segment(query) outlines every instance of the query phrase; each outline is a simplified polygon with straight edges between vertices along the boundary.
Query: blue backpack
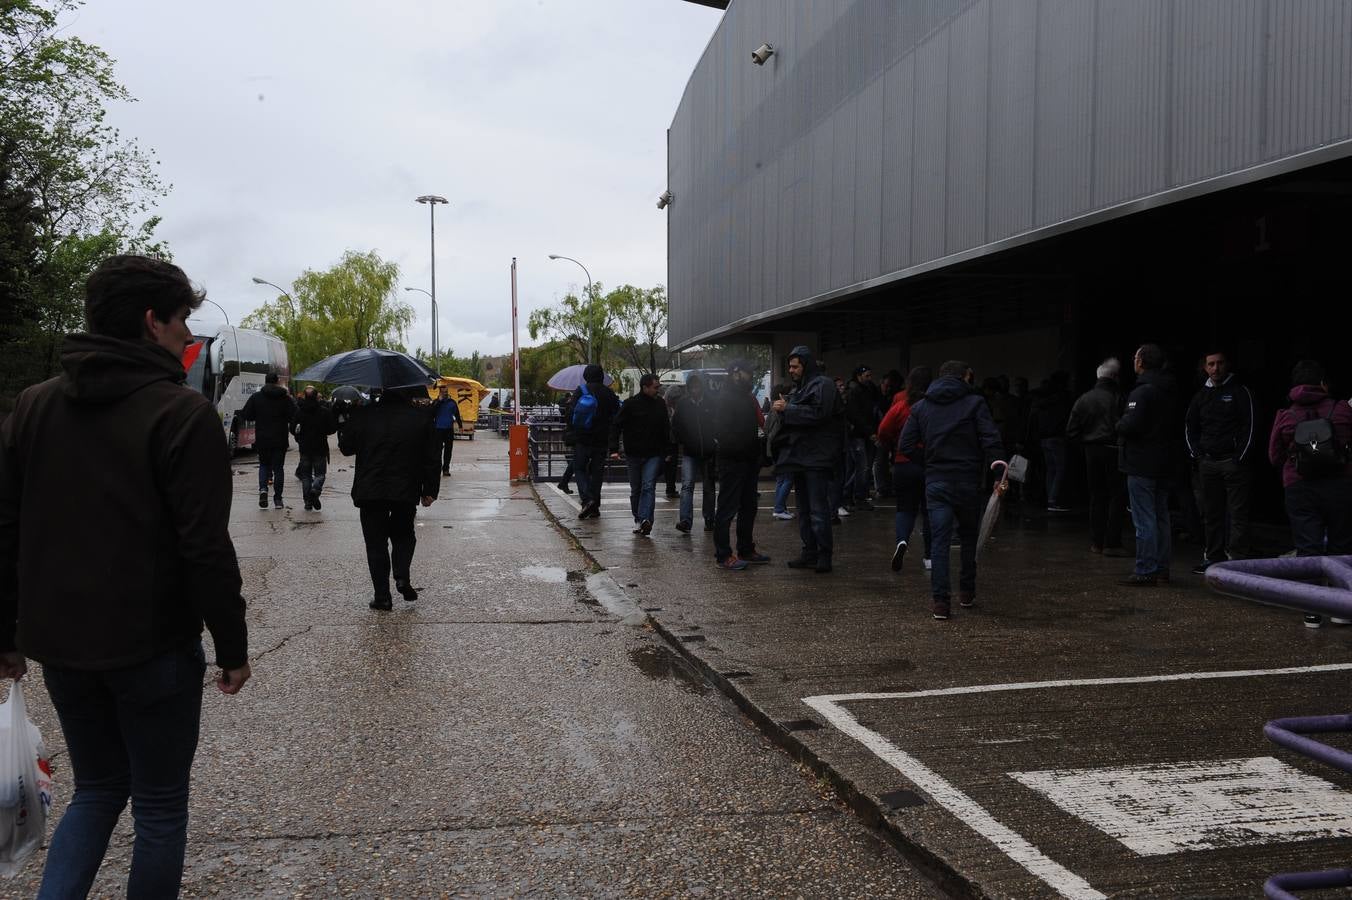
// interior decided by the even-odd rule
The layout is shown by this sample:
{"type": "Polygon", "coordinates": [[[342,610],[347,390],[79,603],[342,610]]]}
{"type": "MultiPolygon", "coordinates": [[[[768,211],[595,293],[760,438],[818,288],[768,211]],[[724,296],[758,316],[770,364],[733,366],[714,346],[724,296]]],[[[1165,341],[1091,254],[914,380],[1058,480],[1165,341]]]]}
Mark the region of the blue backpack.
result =
{"type": "Polygon", "coordinates": [[[585,383],[580,390],[580,395],[573,409],[571,423],[574,429],[589,431],[592,427],[598,405],[597,399],[585,383]]]}

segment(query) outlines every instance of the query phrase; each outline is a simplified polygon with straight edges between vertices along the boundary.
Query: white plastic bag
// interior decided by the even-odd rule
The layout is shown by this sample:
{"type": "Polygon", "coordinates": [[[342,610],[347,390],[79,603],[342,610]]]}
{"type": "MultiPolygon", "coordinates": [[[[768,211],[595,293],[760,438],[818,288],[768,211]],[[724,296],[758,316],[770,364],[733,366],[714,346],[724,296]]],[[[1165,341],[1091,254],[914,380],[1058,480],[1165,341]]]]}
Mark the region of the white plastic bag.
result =
{"type": "Polygon", "coordinates": [[[40,847],[45,835],[47,818],[51,803],[51,770],[39,730],[28,718],[21,684],[15,680],[5,703],[0,704],[0,876],[11,877],[19,871],[30,856],[40,847]]]}

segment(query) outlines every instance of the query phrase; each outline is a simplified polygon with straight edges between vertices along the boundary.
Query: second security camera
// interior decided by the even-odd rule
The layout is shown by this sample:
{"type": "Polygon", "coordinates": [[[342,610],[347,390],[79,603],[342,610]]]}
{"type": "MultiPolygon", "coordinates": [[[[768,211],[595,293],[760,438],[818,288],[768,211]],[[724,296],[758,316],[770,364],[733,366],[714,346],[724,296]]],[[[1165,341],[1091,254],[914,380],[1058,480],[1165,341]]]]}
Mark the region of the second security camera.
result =
{"type": "Polygon", "coordinates": [[[759,66],[764,65],[775,52],[772,46],[768,43],[764,43],[752,52],[752,59],[753,63],[759,66]]]}
{"type": "Polygon", "coordinates": [[[657,201],[656,205],[659,210],[663,209],[673,201],[673,196],[669,189],[660,195],[657,201]]]}

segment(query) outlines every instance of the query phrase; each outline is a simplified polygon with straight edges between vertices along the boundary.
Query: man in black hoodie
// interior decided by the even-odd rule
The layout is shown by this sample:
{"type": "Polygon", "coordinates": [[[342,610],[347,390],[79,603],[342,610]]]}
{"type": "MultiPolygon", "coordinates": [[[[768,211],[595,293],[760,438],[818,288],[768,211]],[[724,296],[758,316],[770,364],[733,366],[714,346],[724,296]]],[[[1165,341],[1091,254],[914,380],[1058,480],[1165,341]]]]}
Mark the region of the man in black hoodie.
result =
{"type": "Polygon", "coordinates": [[[316,388],[309,384],[304,390],[298,403],[292,433],[296,438],[299,450],[299,462],[295,474],[301,484],[306,510],[322,510],[320,496],[325,481],[330,448],[328,437],[337,431],[337,423],[331,408],[320,400],[316,388]]]}
{"type": "Polygon", "coordinates": [[[574,473],[577,483],[580,505],[579,519],[599,517],[604,468],[610,443],[611,424],[620,406],[618,398],[610,388],[604,385],[604,371],[600,365],[590,364],[584,368],[584,384],[572,393],[570,404],[570,417],[565,426],[566,439],[574,443],[574,473]]]}
{"type": "Polygon", "coordinates": [[[263,389],[251,395],[236,420],[255,422],[255,448],[258,458],[259,507],[266,510],[269,479],[273,486],[273,504],[276,509],[283,509],[283,493],[285,456],[289,446],[288,433],[296,412],[296,403],[286,390],[278,384],[277,373],[267,373],[263,389]]]}
{"type": "Polygon", "coordinates": [[[187,830],[190,771],[198,741],[205,661],[201,638],[204,622],[214,641],[220,692],[235,695],[250,677],[240,572],[228,529],[232,487],[229,451],[217,412],[203,395],[184,387],[183,349],[191,339],[186,320],[203,299],[178,266],[141,256],[114,256],[101,263],[87,282],[85,308],[89,333],[67,336],[61,349],[64,374],[21,392],[13,413],[0,428],[0,677],[22,677],[27,656],[42,663],[44,681],[62,726],[75,792],[50,842],[40,896],[86,897],[129,795],[136,836],[127,891],[134,896],[175,897],[180,889],[187,830]]]}
{"type": "Polygon", "coordinates": [[[666,449],[670,441],[670,425],[666,403],[659,395],[659,377],[651,372],[641,376],[639,393],[625,401],[612,422],[610,448],[616,450],[622,437],[630,482],[630,505],[635,524],[634,534],[649,535],[653,525],[656,483],[666,449]]]}
{"type": "Polygon", "coordinates": [[[702,493],[701,510],[706,532],[712,530],[714,524],[716,495],[715,480],[715,468],[714,399],[705,391],[703,380],[698,374],[691,374],[687,382],[686,390],[677,401],[672,419],[672,431],[682,453],[682,482],[677,530],[689,532],[693,525],[694,504],[693,499],[696,477],[702,478],[702,493]]]}
{"type": "Polygon", "coordinates": [[[966,362],[952,360],[944,363],[920,402],[913,407],[899,440],[900,453],[912,458],[922,454],[925,468],[925,498],[931,525],[933,553],[931,573],[932,615],[937,620],[947,620],[951,614],[949,549],[955,525],[961,540],[959,591],[959,605],[965,608],[974,607],[977,574],[976,555],[983,504],[982,489],[989,466],[1004,456],[1003,443],[984,396],[973,388],[974,372],[966,362]]]}
{"type": "Polygon", "coordinates": [[[813,354],[804,344],[791,349],[787,363],[789,374],[796,386],[787,398],[780,396],[773,401],[771,409],[782,417],[782,438],[777,437],[776,474],[792,474],[797,501],[802,550],[799,556],[786,564],[791,568],[812,568],[819,573],[832,572],[833,538],[831,528],[834,509],[829,506],[828,496],[833,476],[843,457],[845,430],[843,399],[838,395],[833,379],[820,372],[813,354]]]}
{"type": "Polygon", "coordinates": [[[1201,487],[1206,548],[1203,562],[1192,571],[1202,575],[1210,564],[1228,559],[1241,559],[1249,556],[1249,501],[1251,478],[1248,457],[1253,446],[1254,406],[1251,393],[1230,370],[1229,359],[1223,351],[1215,350],[1203,358],[1207,381],[1192,399],[1186,416],[1185,435],[1190,456],[1197,461],[1201,487]],[[1229,539],[1225,533],[1228,519],[1229,539]]]}
{"type": "Polygon", "coordinates": [[[1115,427],[1120,440],[1119,467],[1127,477],[1127,489],[1136,538],[1136,560],[1133,573],[1118,582],[1126,586],[1145,587],[1169,580],[1172,535],[1169,508],[1169,475],[1172,465],[1170,452],[1175,424],[1175,381],[1163,371],[1166,360],[1165,352],[1156,344],[1145,344],[1137,350],[1133,361],[1138,380],[1127,400],[1126,409],[1115,427]]]}
{"type": "Polygon", "coordinates": [[[748,564],[766,564],[770,557],[757,551],[753,533],[758,501],[758,481],[764,453],[760,435],[764,417],[752,392],[754,373],[752,363],[738,359],[727,366],[728,380],[719,395],[715,430],[716,434],[719,484],[714,536],[716,561],[720,568],[735,571],[745,569],[748,564]],[[730,537],[730,526],[734,517],[737,521],[737,549],[734,555],[730,537]]]}

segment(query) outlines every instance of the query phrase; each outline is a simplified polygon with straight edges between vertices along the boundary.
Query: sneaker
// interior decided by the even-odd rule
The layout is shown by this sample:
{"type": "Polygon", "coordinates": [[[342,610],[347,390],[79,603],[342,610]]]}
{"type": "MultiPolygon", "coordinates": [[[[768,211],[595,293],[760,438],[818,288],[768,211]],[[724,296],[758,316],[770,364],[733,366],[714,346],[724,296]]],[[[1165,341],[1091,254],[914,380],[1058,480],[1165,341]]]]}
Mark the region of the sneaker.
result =
{"type": "Polygon", "coordinates": [[[689,533],[692,529],[692,523],[688,521],[677,521],[675,529],[683,533],[689,533]]]}
{"type": "Polygon", "coordinates": [[[1193,574],[1200,575],[1204,575],[1211,563],[1204,561],[1190,569],[1193,574]]]}
{"type": "Polygon", "coordinates": [[[304,509],[307,511],[313,511],[313,505],[310,499],[306,498],[304,505],[304,509]]]}
{"type": "Polygon", "coordinates": [[[725,559],[716,563],[718,568],[730,571],[741,571],[748,568],[748,563],[740,559],[736,555],[731,555],[725,559]]]}
{"type": "Polygon", "coordinates": [[[1322,624],[1322,618],[1320,615],[1310,614],[1304,615],[1304,625],[1308,628],[1319,628],[1322,624]]]}
{"type": "Polygon", "coordinates": [[[418,598],[418,591],[412,587],[410,582],[396,580],[395,584],[396,588],[406,602],[415,602],[418,598]]]}
{"type": "Polygon", "coordinates": [[[945,599],[936,599],[932,600],[932,615],[935,620],[949,620],[951,612],[949,601],[945,599]]]}
{"type": "Polygon", "coordinates": [[[574,493],[572,489],[569,485],[565,484],[559,484],[558,486],[561,491],[566,494],[570,494],[574,493]]]}
{"type": "Polygon", "coordinates": [[[641,525],[637,525],[632,531],[633,534],[638,535],[644,534],[642,530],[641,525]]]}
{"type": "Polygon", "coordinates": [[[894,552],[891,558],[891,568],[893,572],[902,570],[904,558],[908,545],[907,541],[899,541],[896,545],[894,552]]]}
{"type": "Polygon", "coordinates": [[[814,571],[820,574],[832,573],[832,561],[830,555],[826,554],[821,554],[818,558],[814,571]]]}
{"type": "Polygon", "coordinates": [[[777,511],[772,513],[772,517],[778,520],[793,520],[795,517],[794,513],[786,511],[777,511]]]}
{"type": "Polygon", "coordinates": [[[923,561],[923,567],[925,571],[932,571],[932,560],[929,558],[924,558],[923,561]]]}
{"type": "Polygon", "coordinates": [[[1120,585],[1132,587],[1152,587],[1157,585],[1157,577],[1154,575],[1146,575],[1132,574],[1118,581],[1120,585]]]}
{"type": "Polygon", "coordinates": [[[840,506],[836,512],[837,517],[847,517],[852,514],[849,509],[844,506],[840,506]]]}
{"type": "Polygon", "coordinates": [[[388,611],[392,611],[392,602],[390,597],[381,597],[377,596],[368,604],[370,609],[375,610],[388,611]]]}
{"type": "Polygon", "coordinates": [[[322,509],[322,505],[319,494],[314,494],[311,499],[311,503],[315,511],[318,511],[322,509]]]}
{"type": "Polygon", "coordinates": [[[1352,619],[1337,617],[1330,617],[1330,623],[1336,625],[1352,625],[1352,619]]]}
{"type": "Polygon", "coordinates": [[[280,497],[275,497],[273,501],[274,510],[275,509],[279,510],[284,508],[283,502],[280,497]]]}
{"type": "Polygon", "coordinates": [[[756,551],[751,552],[753,553],[738,555],[741,560],[749,564],[767,564],[772,561],[770,556],[756,551]]]}
{"type": "Polygon", "coordinates": [[[976,606],[974,595],[969,593],[959,592],[959,606],[966,609],[972,608],[976,606]]]}
{"type": "Polygon", "coordinates": [[[267,491],[260,491],[259,494],[258,504],[260,509],[268,509],[268,495],[267,491]]]}
{"type": "Polygon", "coordinates": [[[640,522],[639,531],[640,533],[645,536],[651,533],[653,525],[652,519],[645,519],[640,522]]]}
{"type": "Polygon", "coordinates": [[[810,555],[806,553],[802,553],[797,557],[788,561],[786,565],[790,568],[797,569],[815,568],[818,562],[818,557],[815,555],[810,555]]]}
{"type": "Polygon", "coordinates": [[[1047,506],[1047,511],[1051,513],[1067,513],[1073,511],[1069,508],[1058,504],[1047,506]]]}

